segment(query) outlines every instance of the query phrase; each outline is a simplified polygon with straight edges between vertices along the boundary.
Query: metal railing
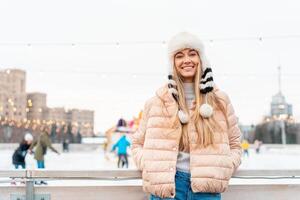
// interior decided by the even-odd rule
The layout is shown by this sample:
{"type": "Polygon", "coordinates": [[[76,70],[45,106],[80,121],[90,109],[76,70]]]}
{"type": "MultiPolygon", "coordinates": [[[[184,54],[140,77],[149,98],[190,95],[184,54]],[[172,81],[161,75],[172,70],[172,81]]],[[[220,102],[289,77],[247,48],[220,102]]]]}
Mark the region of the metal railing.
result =
{"type": "MultiPolygon", "coordinates": [[[[21,180],[26,182],[24,186],[17,186],[3,185],[4,181],[0,185],[0,200],[5,199],[18,199],[16,196],[19,194],[19,200],[33,200],[48,200],[40,194],[47,194],[50,200],[75,200],[83,199],[87,200],[102,199],[108,199],[112,200],[117,199],[128,199],[132,200],[137,199],[147,199],[147,195],[143,193],[141,183],[135,184],[129,184],[125,180],[134,180],[141,179],[141,172],[134,170],[72,170],[74,171],[66,170],[9,170],[5,171],[0,171],[0,178],[13,178],[17,181],[21,180]],[[78,180],[85,181],[76,186],[60,185],[37,186],[33,183],[37,180],[49,180],[61,181],[78,180]],[[92,180],[101,181],[101,184],[89,185],[87,183],[92,180]],[[120,184],[113,184],[116,182],[122,183],[120,184]],[[35,196],[39,193],[40,197],[35,196]]],[[[241,179],[242,184],[231,184],[228,191],[223,194],[223,199],[286,199],[290,197],[294,197],[300,194],[300,179],[300,170],[239,170],[234,174],[233,179],[241,179]],[[265,182],[259,183],[259,180],[271,180],[288,180],[284,182],[280,181],[271,183],[265,182]]]]}

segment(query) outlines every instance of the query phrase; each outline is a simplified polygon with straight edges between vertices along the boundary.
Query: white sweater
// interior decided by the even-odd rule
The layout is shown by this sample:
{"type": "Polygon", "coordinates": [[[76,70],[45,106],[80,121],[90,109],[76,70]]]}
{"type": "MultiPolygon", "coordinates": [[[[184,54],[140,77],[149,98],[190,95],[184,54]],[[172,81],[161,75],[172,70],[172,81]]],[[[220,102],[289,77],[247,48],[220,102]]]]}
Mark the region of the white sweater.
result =
{"type": "MultiPolygon", "coordinates": [[[[177,161],[176,169],[179,171],[183,172],[190,173],[190,154],[185,152],[181,152],[181,150],[178,154],[177,161]]],[[[184,83],[184,85],[185,99],[188,107],[190,108],[192,105],[192,103],[195,98],[194,87],[194,83],[184,83]]]]}

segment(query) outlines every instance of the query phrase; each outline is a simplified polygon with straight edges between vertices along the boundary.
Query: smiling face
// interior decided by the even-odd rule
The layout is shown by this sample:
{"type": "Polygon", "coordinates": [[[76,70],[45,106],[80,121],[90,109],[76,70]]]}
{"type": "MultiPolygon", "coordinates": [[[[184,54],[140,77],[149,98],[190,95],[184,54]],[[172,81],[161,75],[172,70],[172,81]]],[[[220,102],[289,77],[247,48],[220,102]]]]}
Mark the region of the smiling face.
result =
{"type": "Polygon", "coordinates": [[[178,74],[184,82],[193,82],[197,71],[197,66],[201,64],[199,55],[197,51],[193,49],[187,48],[188,49],[184,49],[176,53],[174,57],[174,63],[176,70],[178,74]]]}

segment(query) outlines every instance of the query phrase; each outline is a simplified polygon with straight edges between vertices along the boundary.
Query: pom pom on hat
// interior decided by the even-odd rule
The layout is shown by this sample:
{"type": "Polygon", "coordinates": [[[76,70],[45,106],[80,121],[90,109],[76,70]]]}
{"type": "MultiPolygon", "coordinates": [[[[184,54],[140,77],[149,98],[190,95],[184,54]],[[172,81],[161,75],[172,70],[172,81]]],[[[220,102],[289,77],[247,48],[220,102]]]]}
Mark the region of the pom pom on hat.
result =
{"type": "Polygon", "coordinates": [[[200,115],[205,118],[207,118],[211,117],[213,113],[213,109],[212,106],[206,103],[204,104],[202,104],[199,109],[200,115]]]}
{"type": "Polygon", "coordinates": [[[189,119],[188,113],[187,115],[183,110],[179,110],[178,112],[178,116],[180,120],[181,123],[184,124],[188,123],[189,119]]]}

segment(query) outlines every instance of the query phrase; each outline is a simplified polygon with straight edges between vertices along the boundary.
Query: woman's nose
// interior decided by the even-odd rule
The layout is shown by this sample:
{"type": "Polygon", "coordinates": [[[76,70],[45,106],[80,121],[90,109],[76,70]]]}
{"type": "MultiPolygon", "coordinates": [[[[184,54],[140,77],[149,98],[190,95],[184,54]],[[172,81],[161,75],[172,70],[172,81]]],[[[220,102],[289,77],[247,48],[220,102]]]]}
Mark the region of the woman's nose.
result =
{"type": "Polygon", "coordinates": [[[191,61],[190,57],[189,56],[185,56],[184,59],[184,63],[190,63],[191,61]]]}

